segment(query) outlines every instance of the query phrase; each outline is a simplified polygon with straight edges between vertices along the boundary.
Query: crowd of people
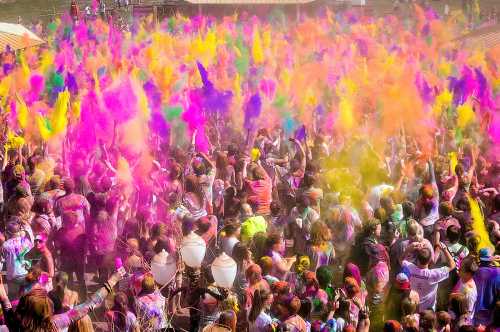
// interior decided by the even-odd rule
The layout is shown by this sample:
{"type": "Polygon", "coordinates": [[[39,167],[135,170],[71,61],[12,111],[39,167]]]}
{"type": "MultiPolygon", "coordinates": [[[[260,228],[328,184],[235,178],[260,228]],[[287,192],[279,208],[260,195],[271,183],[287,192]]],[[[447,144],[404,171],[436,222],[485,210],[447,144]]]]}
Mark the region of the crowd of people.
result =
{"type": "Polygon", "coordinates": [[[305,19],[290,29],[274,16],[259,32],[259,20],[226,18],[220,23],[211,18],[173,18],[160,28],[147,20],[123,33],[97,18],[89,23],[68,17],[48,25],[48,45],[25,53],[7,49],[0,57],[0,130],[2,134],[0,202],[0,256],[4,272],[0,288],[3,331],[93,331],[96,322],[105,323],[105,331],[178,331],[403,332],[491,332],[500,330],[500,160],[497,155],[500,137],[498,53],[470,53],[443,45],[443,31],[451,26],[431,10],[418,8],[407,29],[393,17],[375,20],[350,12],[305,19]],[[227,254],[237,266],[232,287],[217,285],[211,263],[227,254]],[[184,239],[203,242],[206,251],[200,268],[189,266],[180,253],[184,239]],[[175,273],[169,282],[162,282],[151,268],[174,261],[175,273]],[[235,84],[232,92],[218,90],[235,84]]]}
{"type": "MultiPolygon", "coordinates": [[[[122,189],[114,184],[113,164],[104,145],[96,157],[79,160],[86,173],[75,178],[60,165],[56,166],[53,176],[45,183],[39,167],[47,158],[42,149],[7,150],[4,155],[2,178],[4,231],[2,237],[2,255],[6,272],[4,284],[0,287],[4,321],[10,331],[44,331],[61,330],[79,322],[112,291],[114,304],[105,315],[111,331],[156,331],[168,328],[168,317],[184,307],[190,307],[190,331],[233,331],[237,328],[252,331],[494,331],[498,330],[500,277],[498,258],[500,198],[498,192],[499,164],[489,162],[480,156],[480,149],[471,145],[462,146],[454,170],[441,157],[449,151],[426,156],[409,148],[404,155],[381,156],[380,163],[365,176],[375,172],[385,175],[383,182],[370,187],[364,186],[363,174],[357,174],[361,200],[335,191],[325,180],[325,165],[334,159],[343,158],[343,150],[336,152],[322,134],[315,133],[312,140],[285,139],[280,128],[260,129],[250,151],[244,142],[215,145],[209,155],[189,149],[173,149],[160,157],[158,171],[168,176],[169,181],[147,203],[139,197],[133,205],[123,199],[122,189]],[[198,234],[206,243],[208,249],[201,270],[201,277],[194,283],[185,278],[178,250],[182,237],[192,232],[198,234]],[[237,274],[232,289],[223,289],[215,284],[209,267],[217,252],[224,252],[237,262],[237,274]],[[156,284],[148,266],[164,250],[178,259],[178,275],[169,287],[156,284]],[[89,298],[85,272],[93,272],[104,287],[89,298]],[[474,228],[474,210],[479,207],[489,239],[481,238],[474,228]],[[123,260],[125,272],[112,274],[117,256],[123,260]],[[416,172],[410,178],[405,162],[416,172]]],[[[359,140],[361,157],[372,152],[366,142],[359,140]]]]}

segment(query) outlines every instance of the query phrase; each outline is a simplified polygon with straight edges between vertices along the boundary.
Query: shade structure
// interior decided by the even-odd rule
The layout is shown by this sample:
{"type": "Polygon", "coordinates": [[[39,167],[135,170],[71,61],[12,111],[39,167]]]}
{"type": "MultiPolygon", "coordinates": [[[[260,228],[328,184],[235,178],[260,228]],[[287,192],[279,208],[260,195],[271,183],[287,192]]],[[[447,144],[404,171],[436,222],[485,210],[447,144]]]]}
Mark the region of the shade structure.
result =
{"type": "Polygon", "coordinates": [[[40,45],[46,42],[28,29],[23,26],[19,24],[15,24],[7,23],[0,22],[0,52],[4,52],[8,46],[12,49],[17,50],[40,45]]]}
{"type": "Polygon", "coordinates": [[[500,46],[500,23],[495,25],[491,25],[479,28],[469,33],[459,37],[454,41],[463,42],[467,46],[479,46],[484,48],[489,49],[500,46]]]}
{"type": "Polygon", "coordinates": [[[280,4],[286,5],[293,4],[305,4],[314,2],[316,0],[186,0],[187,3],[196,4],[224,5],[240,5],[269,4],[275,4],[273,5],[280,4]]]}

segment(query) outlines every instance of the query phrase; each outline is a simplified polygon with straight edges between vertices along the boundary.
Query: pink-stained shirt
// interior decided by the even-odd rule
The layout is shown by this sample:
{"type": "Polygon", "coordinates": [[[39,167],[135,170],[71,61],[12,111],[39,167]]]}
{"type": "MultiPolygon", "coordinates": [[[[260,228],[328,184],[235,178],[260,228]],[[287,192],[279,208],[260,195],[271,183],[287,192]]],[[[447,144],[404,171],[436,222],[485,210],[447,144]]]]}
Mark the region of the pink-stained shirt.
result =
{"type": "Polygon", "coordinates": [[[248,194],[248,199],[249,203],[253,206],[255,214],[264,215],[270,215],[270,206],[272,199],[272,181],[267,175],[265,180],[255,180],[251,181],[246,179],[246,183],[248,194]]]}

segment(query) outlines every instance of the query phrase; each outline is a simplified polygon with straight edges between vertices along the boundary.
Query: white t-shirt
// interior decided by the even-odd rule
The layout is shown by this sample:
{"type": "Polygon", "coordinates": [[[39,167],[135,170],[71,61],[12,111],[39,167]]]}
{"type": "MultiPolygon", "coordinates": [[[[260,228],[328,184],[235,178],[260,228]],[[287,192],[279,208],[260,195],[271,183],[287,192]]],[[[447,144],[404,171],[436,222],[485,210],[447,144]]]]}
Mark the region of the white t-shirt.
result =
{"type": "Polygon", "coordinates": [[[272,320],[271,316],[266,313],[263,310],[257,317],[255,321],[249,323],[249,332],[258,332],[265,331],[267,326],[268,327],[269,327],[273,321],[272,320]]]}
{"type": "Polygon", "coordinates": [[[411,289],[416,291],[420,297],[419,312],[430,308],[434,309],[436,302],[436,296],[438,287],[438,283],[448,278],[450,269],[447,266],[434,269],[427,269],[429,268],[421,269],[414,264],[405,260],[404,260],[401,266],[408,268],[410,275],[410,281],[411,289]]]}
{"type": "Polygon", "coordinates": [[[236,243],[240,242],[236,237],[232,236],[228,237],[224,237],[221,241],[221,245],[223,250],[227,255],[231,257],[233,249],[236,243]]]}

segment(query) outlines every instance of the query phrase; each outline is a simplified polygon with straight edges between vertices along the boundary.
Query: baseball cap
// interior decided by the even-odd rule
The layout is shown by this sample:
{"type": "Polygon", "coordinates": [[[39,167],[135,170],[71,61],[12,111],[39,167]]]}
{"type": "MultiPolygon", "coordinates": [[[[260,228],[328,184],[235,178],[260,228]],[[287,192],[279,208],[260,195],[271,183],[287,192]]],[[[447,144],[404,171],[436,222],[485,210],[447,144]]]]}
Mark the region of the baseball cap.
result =
{"type": "Polygon", "coordinates": [[[492,255],[489,249],[487,248],[481,248],[479,251],[479,257],[480,261],[489,262],[491,262],[493,259],[492,255]]]}

